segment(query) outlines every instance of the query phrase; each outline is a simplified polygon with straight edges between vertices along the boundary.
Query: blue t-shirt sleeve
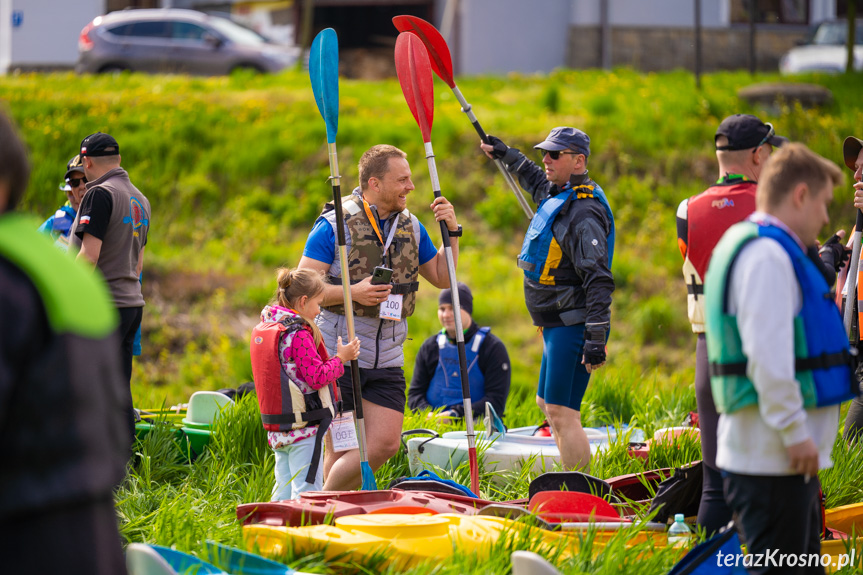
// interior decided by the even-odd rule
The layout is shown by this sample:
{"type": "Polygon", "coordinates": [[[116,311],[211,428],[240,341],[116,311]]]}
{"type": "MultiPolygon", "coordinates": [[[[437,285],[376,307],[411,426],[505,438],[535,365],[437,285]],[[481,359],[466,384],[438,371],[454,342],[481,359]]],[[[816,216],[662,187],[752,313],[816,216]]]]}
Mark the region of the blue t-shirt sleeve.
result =
{"type": "Polygon", "coordinates": [[[319,218],[316,222],[308,238],[304,248],[303,255],[309,258],[326,263],[330,263],[334,262],[336,257],[335,246],[335,235],[331,225],[328,221],[323,218],[319,218]]]}
{"type": "Polygon", "coordinates": [[[418,222],[420,230],[419,258],[420,265],[423,265],[433,259],[437,255],[438,251],[431,239],[426,229],[421,222],[418,222]]]}

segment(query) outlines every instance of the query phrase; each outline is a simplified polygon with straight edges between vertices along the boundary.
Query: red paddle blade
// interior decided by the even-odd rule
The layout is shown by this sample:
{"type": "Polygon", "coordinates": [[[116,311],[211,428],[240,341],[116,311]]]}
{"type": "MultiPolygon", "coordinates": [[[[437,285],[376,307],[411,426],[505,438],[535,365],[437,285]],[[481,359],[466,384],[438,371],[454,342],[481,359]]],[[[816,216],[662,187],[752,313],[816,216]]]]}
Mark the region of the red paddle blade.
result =
{"type": "Polygon", "coordinates": [[[435,73],[451,88],[455,87],[451,55],[447,43],[441,34],[432,24],[418,17],[405,15],[393,17],[393,23],[399,32],[409,32],[417,36],[423,43],[429,55],[431,65],[435,73]]]}
{"type": "Polygon", "coordinates": [[[395,47],[395,63],[397,75],[406,101],[421,131],[424,143],[429,143],[433,120],[434,106],[433,80],[432,73],[427,53],[421,41],[411,33],[400,33],[397,39],[395,47]]]}

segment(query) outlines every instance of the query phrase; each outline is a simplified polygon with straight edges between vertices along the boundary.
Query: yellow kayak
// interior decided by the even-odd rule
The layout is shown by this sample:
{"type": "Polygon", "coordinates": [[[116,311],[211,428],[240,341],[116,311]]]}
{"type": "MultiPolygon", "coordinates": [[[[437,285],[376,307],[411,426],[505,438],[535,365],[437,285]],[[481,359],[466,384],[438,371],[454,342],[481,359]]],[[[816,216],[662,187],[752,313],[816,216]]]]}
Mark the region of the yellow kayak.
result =
{"type": "Polygon", "coordinates": [[[821,546],[821,551],[822,555],[830,555],[830,563],[824,567],[827,573],[833,573],[844,567],[850,565],[861,566],[861,557],[863,557],[863,537],[858,537],[853,540],[841,540],[822,541],[821,546]]]}
{"type": "MultiPolygon", "coordinates": [[[[444,561],[457,549],[477,555],[481,558],[487,557],[492,545],[504,534],[539,542],[538,551],[549,553],[560,550],[565,557],[577,552],[580,539],[576,535],[577,531],[550,531],[501,517],[448,514],[429,515],[375,514],[349,516],[337,518],[334,525],[318,525],[303,527],[289,527],[254,524],[243,526],[246,548],[264,555],[279,556],[289,547],[299,554],[323,553],[328,560],[347,560],[364,561],[379,555],[386,564],[393,564],[400,568],[409,568],[424,562],[437,563],[444,561]]],[[[652,538],[656,547],[665,546],[665,532],[640,532],[629,544],[634,545],[652,538]]],[[[595,548],[601,548],[611,535],[600,531],[595,540],[595,548]]]]}
{"type": "Polygon", "coordinates": [[[857,536],[863,535],[863,503],[856,503],[825,510],[826,526],[851,535],[853,530],[857,536]]]}

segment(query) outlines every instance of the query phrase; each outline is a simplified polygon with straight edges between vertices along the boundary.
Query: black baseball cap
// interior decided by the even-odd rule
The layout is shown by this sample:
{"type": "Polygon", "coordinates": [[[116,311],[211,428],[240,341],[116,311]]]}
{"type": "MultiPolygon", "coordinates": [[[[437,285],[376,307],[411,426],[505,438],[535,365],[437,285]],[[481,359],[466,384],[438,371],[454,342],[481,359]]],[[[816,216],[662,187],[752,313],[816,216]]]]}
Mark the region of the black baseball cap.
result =
{"type": "Polygon", "coordinates": [[[725,136],[729,143],[724,146],[717,146],[716,150],[745,150],[754,148],[764,143],[768,143],[775,147],[780,147],[789,141],[786,137],[776,135],[772,125],[764,122],[755,116],[746,114],[735,114],[724,119],[719,126],[715,135],[715,141],[720,136],[725,136]]]}
{"type": "Polygon", "coordinates": [[[856,171],[856,162],[861,149],[863,149],[863,140],[857,138],[852,136],[848,136],[843,143],[843,155],[846,166],[853,171],[856,171]]]}
{"type": "Polygon", "coordinates": [[[590,139],[588,135],[581,130],[570,127],[555,127],[549,134],[544,141],[534,146],[533,148],[548,151],[560,151],[569,149],[587,157],[590,155],[590,139]]]}
{"type": "Polygon", "coordinates": [[[91,157],[119,155],[119,146],[116,140],[108,134],[97,132],[86,137],[81,143],[80,156],[89,156],[91,157]]]}
{"type": "Polygon", "coordinates": [[[84,173],[83,161],[80,155],[75,155],[67,164],[67,170],[64,176],[64,179],[68,179],[72,173],[84,173]]]}

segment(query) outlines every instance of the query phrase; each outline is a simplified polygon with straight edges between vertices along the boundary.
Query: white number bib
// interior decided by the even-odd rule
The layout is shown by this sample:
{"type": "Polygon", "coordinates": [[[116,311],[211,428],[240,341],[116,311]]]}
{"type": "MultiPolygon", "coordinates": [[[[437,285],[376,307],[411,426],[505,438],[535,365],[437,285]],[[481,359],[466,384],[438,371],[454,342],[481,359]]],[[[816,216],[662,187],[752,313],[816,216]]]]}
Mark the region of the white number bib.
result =
{"type": "Polygon", "coordinates": [[[402,312],[403,294],[389,294],[388,298],[380,304],[379,318],[386,319],[400,321],[402,312]]]}
{"type": "Polygon", "coordinates": [[[341,416],[334,418],[331,423],[329,432],[331,435],[333,446],[335,452],[341,452],[359,448],[356,432],[356,427],[354,423],[353,412],[347,412],[341,416]]]}

